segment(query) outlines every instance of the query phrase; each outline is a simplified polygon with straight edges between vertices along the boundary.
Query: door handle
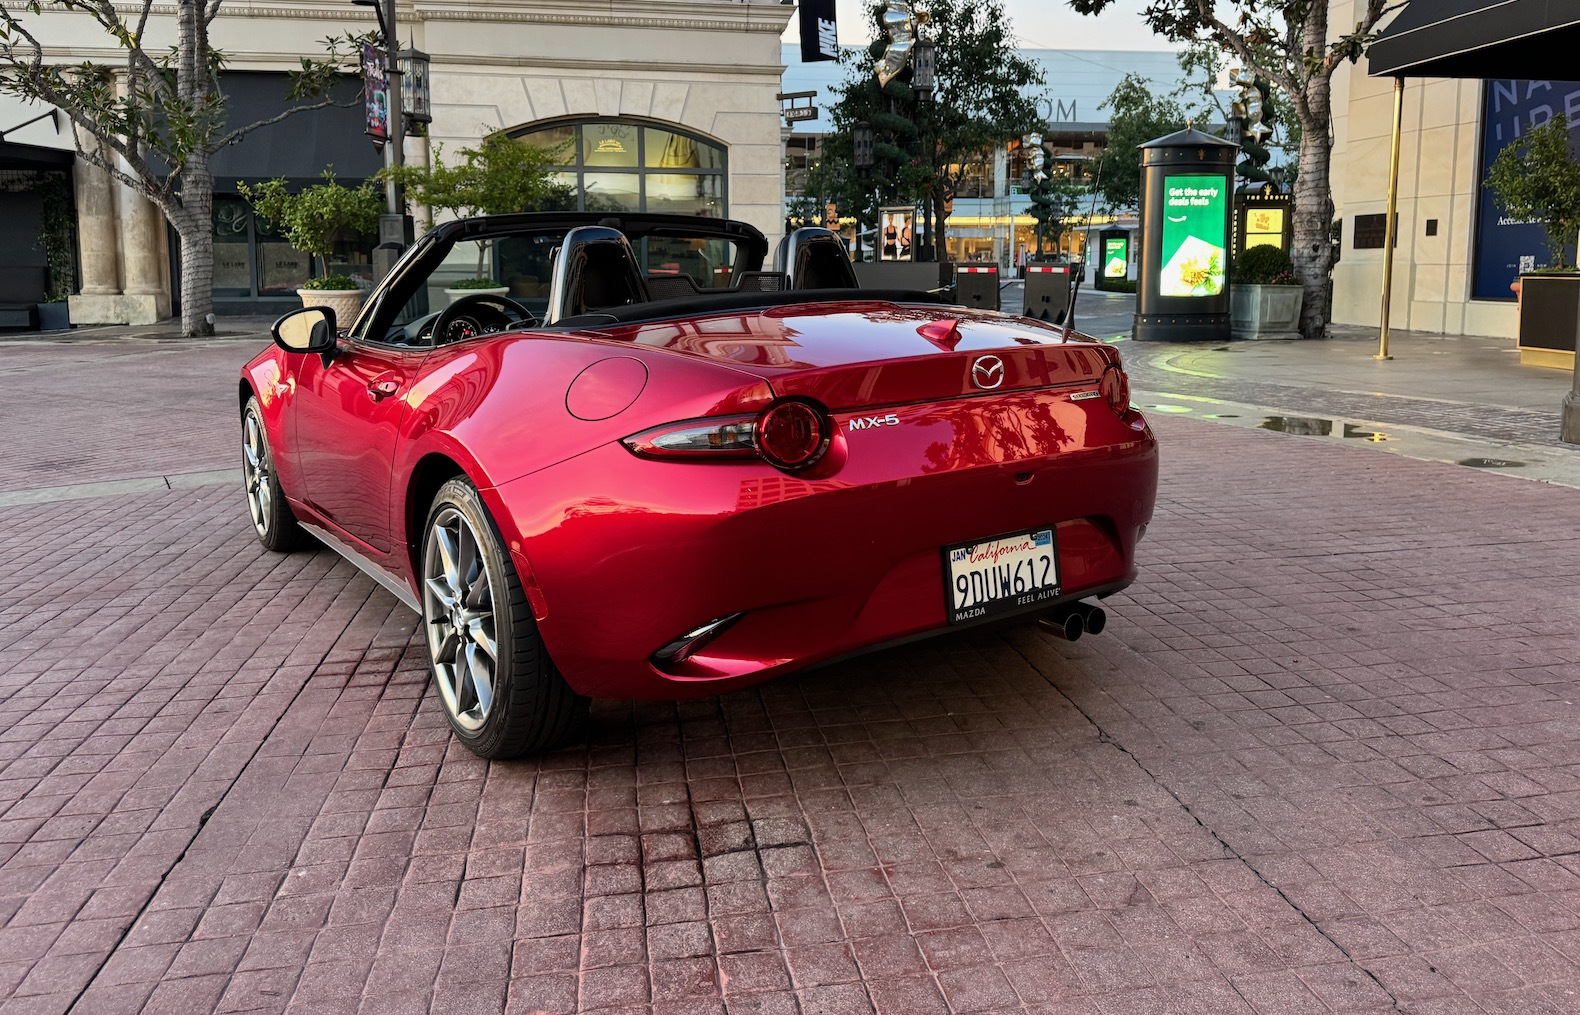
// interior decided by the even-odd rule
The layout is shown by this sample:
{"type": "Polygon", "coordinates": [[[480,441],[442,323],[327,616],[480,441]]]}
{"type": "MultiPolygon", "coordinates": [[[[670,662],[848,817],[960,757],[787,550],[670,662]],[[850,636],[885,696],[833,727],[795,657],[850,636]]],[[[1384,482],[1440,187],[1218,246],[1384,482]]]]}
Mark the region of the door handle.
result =
{"type": "Polygon", "coordinates": [[[400,380],[386,378],[373,381],[368,385],[367,389],[370,396],[374,401],[380,401],[397,393],[400,387],[400,380]]]}

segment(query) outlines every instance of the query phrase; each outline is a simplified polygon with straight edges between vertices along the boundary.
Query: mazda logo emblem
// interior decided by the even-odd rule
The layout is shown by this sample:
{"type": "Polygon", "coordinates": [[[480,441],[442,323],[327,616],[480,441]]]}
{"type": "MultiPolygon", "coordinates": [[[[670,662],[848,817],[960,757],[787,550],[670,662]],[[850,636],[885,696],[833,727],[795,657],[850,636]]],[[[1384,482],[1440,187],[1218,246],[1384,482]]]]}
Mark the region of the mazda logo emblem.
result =
{"type": "Polygon", "coordinates": [[[990,390],[998,387],[1003,383],[1005,376],[1005,369],[1002,360],[995,356],[984,356],[977,359],[972,366],[972,378],[977,387],[990,390]]]}

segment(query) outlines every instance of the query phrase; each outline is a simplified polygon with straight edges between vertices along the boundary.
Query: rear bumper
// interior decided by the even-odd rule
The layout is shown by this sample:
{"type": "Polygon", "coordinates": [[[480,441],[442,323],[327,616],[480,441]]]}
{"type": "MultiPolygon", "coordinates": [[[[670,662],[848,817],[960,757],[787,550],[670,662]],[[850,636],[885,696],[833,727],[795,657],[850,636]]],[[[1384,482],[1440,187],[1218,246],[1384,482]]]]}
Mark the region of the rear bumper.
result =
{"type": "MultiPolygon", "coordinates": [[[[537,583],[540,631],[553,658],[575,690],[591,696],[679,700],[717,694],[836,658],[948,630],[941,548],[1009,532],[1056,526],[1063,601],[1121,588],[1135,578],[1134,545],[1152,513],[1157,477],[1157,445],[1137,413],[1122,423],[1099,401],[1072,403],[1044,396],[1023,399],[1045,421],[1054,402],[1061,450],[1052,450],[1034,436],[1001,434],[998,450],[961,459],[949,451],[961,445],[960,420],[928,409],[929,420],[910,419],[887,435],[848,435],[855,446],[835,474],[814,480],[789,476],[758,463],[685,464],[639,460],[616,444],[485,493],[527,584],[537,583]],[[683,662],[654,665],[652,654],[684,632],[739,612],[742,618],[683,662]]],[[[964,446],[981,445],[981,425],[972,424],[964,446]]]]}

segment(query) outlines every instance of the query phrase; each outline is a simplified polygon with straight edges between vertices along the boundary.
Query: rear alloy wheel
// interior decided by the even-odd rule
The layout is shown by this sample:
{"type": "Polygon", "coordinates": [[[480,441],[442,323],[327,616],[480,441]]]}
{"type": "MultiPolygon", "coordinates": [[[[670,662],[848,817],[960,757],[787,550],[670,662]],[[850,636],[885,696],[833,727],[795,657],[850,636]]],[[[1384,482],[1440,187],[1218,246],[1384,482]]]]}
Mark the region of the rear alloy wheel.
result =
{"type": "Polygon", "coordinates": [[[259,540],[267,548],[276,552],[288,552],[301,547],[309,541],[286,500],[279,483],[257,399],[253,397],[248,400],[243,417],[243,478],[249,513],[259,540]]]}
{"type": "Polygon", "coordinates": [[[471,751],[484,758],[499,759],[546,751],[576,737],[585,723],[588,701],[572,690],[548,657],[518,578],[480,496],[471,482],[459,477],[446,483],[435,497],[425,528],[421,569],[423,618],[435,681],[452,729],[471,751]]]}

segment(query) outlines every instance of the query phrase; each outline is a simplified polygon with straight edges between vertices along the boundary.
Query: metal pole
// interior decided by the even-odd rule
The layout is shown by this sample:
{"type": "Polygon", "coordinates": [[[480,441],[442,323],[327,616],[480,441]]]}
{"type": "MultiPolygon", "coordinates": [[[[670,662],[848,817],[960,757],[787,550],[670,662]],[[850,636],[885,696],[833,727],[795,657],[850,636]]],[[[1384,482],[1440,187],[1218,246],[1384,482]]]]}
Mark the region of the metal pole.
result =
{"type": "Polygon", "coordinates": [[[1384,252],[1384,270],[1379,341],[1379,349],[1374,358],[1378,360],[1392,360],[1389,348],[1392,284],[1395,246],[1397,241],[1397,205],[1402,129],[1404,78],[1395,77],[1394,100],[1394,113],[1384,252]]]}
{"type": "MultiPolygon", "coordinates": [[[[385,43],[388,66],[388,90],[389,142],[386,148],[386,165],[399,168],[404,162],[404,136],[403,83],[398,54],[397,0],[388,0],[385,22],[386,36],[385,43]]],[[[402,215],[400,188],[393,178],[386,183],[387,212],[391,215],[402,215]]]]}

